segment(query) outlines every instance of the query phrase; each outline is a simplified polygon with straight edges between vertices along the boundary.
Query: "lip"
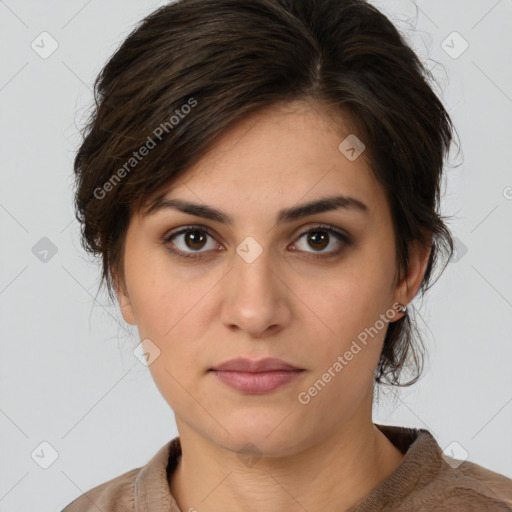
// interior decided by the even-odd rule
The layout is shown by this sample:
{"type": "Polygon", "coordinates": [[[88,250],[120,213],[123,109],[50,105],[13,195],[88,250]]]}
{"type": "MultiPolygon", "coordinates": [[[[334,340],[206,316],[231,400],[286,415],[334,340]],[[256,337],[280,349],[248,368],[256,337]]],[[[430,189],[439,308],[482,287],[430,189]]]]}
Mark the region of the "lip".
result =
{"type": "Polygon", "coordinates": [[[264,372],[279,371],[302,370],[302,369],[294,366],[282,360],[275,358],[266,358],[258,360],[253,360],[239,356],[238,358],[232,359],[210,369],[214,371],[226,371],[249,372],[264,372]]]}
{"type": "Polygon", "coordinates": [[[224,383],[233,388],[246,393],[258,394],[272,391],[298,378],[305,370],[277,370],[265,372],[246,372],[223,370],[212,370],[212,373],[224,383]]]}
{"type": "Polygon", "coordinates": [[[296,367],[279,359],[273,358],[267,358],[257,361],[252,360],[245,358],[237,358],[225,362],[209,370],[225,384],[233,388],[246,393],[258,394],[270,392],[298,378],[305,370],[296,367]]]}

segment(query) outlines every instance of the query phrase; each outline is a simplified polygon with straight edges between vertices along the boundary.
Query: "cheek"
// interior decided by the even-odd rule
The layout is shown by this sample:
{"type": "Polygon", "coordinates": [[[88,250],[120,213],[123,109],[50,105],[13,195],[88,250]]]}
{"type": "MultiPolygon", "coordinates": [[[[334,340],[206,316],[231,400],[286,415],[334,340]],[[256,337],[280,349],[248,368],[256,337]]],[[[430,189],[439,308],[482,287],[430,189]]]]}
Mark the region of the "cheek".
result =
{"type": "Polygon", "coordinates": [[[130,296],[139,334],[140,340],[149,339],[160,349],[160,357],[149,367],[156,380],[171,386],[174,382],[169,372],[181,381],[193,379],[195,374],[204,369],[201,365],[202,350],[202,341],[208,329],[208,323],[211,318],[211,302],[208,296],[219,277],[200,273],[196,270],[178,273],[175,266],[171,266],[168,262],[153,262],[144,267],[132,268],[130,296]]]}
{"type": "Polygon", "coordinates": [[[197,386],[206,370],[204,339],[206,328],[204,324],[207,313],[205,309],[208,303],[200,301],[203,294],[196,293],[188,287],[181,286],[179,282],[172,281],[172,293],[164,286],[165,282],[160,281],[156,291],[145,299],[141,294],[137,305],[140,322],[138,326],[140,338],[150,338],[158,348],[160,354],[149,367],[153,380],[163,397],[174,411],[186,410],[193,414],[202,415],[200,408],[195,412],[196,402],[191,397],[199,397],[201,393],[197,386]]]}
{"type": "Polygon", "coordinates": [[[305,327],[304,332],[310,332],[309,340],[305,340],[314,368],[302,391],[304,399],[309,401],[307,408],[313,425],[316,411],[320,416],[329,415],[329,421],[336,423],[336,419],[351,414],[372,388],[375,370],[378,364],[388,324],[380,319],[380,315],[386,311],[385,301],[381,299],[379,304],[378,290],[371,286],[363,286],[359,274],[338,282],[330,281],[330,285],[309,299],[314,303],[313,308],[322,321],[313,316],[304,318],[311,328],[305,327]]]}
{"type": "MultiPolygon", "coordinates": [[[[364,379],[371,381],[378,362],[389,323],[395,311],[390,311],[391,302],[390,283],[390,269],[375,257],[371,255],[364,260],[359,259],[357,263],[332,273],[329,279],[323,279],[322,284],[309,293],[305,302],[309,307],[307,315],[302,320],[315,329],[308,330],[312,339],[317,341],[314,347],[315,358],[319,364],[317,378],[330,368],[337,375],[333,381],[364,379]],[[340,363],[344,368],[339,371],[332,367],[338,360],[339,355],[345,360],[340,363]],[[370,272],[368,265],[372,261],[375,271],[370,272]]],[[[302,288],[298,295],[305,293],[306,288],[302,288]]]]}
{"type": "Polygon", "coordinates": [[[378,270],[372,273],[363,268],[362,270],[358,268],[342,274],[339,278],[328,279],[321,289],[321,293],[316,293],[313,302],[313,307],[320,312],[320,316],[331,330],[343,340],[352,339],[367,328],[373,326],[376,322],[390,307],[392,298],[389,275],[385,272],[378,270]]]}
{"type": "Polygon", "coordinates": [[[126,261],[126,274],[129,278],[129,287],[131,304],[138,328],[141,336],[163,341],[170,337],[182,321],[186,318],[188,313],[201,299],[200,291],[205,285],[204,280],[190,272],[180,272],[179,266],[173,263],[164,248],[148,248],[148,250],[132,251],[126,261]]]}

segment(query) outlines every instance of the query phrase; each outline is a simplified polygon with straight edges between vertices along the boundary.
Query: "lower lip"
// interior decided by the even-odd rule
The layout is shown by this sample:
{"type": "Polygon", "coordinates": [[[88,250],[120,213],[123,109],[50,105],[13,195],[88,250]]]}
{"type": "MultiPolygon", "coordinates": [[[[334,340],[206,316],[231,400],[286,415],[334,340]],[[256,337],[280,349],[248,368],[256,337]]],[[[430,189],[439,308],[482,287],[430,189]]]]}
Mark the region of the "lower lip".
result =
{"type": "Polygon", "coordinates": [[[248,393],[266,393],[278,388],[290,382],[299,377],[303,370],[291,370],[260,372],[223,371],[222,371],[212,370],[213,373],[224,383],[240,391],[248,393]]]}

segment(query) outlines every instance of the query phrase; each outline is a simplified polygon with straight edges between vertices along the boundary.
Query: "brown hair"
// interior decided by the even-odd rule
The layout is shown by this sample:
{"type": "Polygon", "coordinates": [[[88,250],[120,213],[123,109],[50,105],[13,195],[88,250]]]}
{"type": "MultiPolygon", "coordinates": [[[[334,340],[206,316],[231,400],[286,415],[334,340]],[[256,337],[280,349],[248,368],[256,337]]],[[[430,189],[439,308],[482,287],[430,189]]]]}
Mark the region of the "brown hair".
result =
{"type": "MultiPolygon", "coordinates": [[[[387,17],[364,0],[182,0],[163,6],[140,21],[99,73],[94,85],[95,106],[83,131],[83,141],[74,161],[76,180],[75,210],[81,226],[81,243],[86,251],[102,257],[103,269],[101,283],[106,282],[110,298],[114,301],[113,284],[124,286],[123,255],[125,236],[133,212],[145,207],[205,154],[220,134],[252,112],[282,102],[308,98],[327,104],[333,113],[349,114],[353,133],[366,144],[365,158],[389,200],[396,240],[397,284],[407,272],[409,243],[430,244],[424,233],[432,235],[431,253],[420,290],[422,294],[431,286],[431,273],[442,252],[448,256],[443,270],[453,254],[453,240],[439,212],[441,180],[445,155],[449,153],[453,127],[450,117],[427,81],[433,78],[387,17]]],[[[409,314],[389,325],[374,381],[407,386],[419,380],[423,366],[421,339],[409,314]],[[411,359],[416,374],[408,383],[400,383],[399,374],[411,359]]]]}

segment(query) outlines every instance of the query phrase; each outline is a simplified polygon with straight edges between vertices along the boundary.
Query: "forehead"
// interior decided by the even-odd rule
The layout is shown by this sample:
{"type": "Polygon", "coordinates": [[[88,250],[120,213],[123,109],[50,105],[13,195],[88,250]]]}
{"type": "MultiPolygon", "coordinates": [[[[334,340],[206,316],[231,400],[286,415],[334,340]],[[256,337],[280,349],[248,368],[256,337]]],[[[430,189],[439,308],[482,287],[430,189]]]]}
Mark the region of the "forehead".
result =
{"type": "Polygon", "coordinates": [[[312,101],[297,101],[265,108],[252,114],[222,133],[203,157],[170,185],[154,196],[148,205],[153,206],[165,198],[180,198],[197,203],[204,203],[229,206],[236,211],[259,212],[262,216],[265,212],[281,210],[293,204],[307,202],[321,197],[345,195],[367,205],[369,210],[379,210],[383,205],[383,192],[370,170],[363,151],[356,159],[347,158],[346,141],[354,137],[349,120],[340,113],[336,114],[326,106],[312,101]]]}
{"type": "Polygon", "coordinates": [[[348,116],[345,112],[335,114],[332,108],[310,99],[305,99],[268,106],[251,114],[226,130],[219,136],[201,162],[191,168],[188,173],[190,177],[199,170],[203,173],[208,169],[225,167],[227,163],[234,164],[238,161],[244,162],[244,167],[257,168],[260,175],[268,168],[274,170],[278,165],[289,161],[290,165],[284,165],[281,170],[285,172],[295,164],[299,164],[299,170],[308,165],[320,163],[326,160],[332,160],[333,155],[340,156],[338,146],[347,137],[353,133],[348,116]]]}

